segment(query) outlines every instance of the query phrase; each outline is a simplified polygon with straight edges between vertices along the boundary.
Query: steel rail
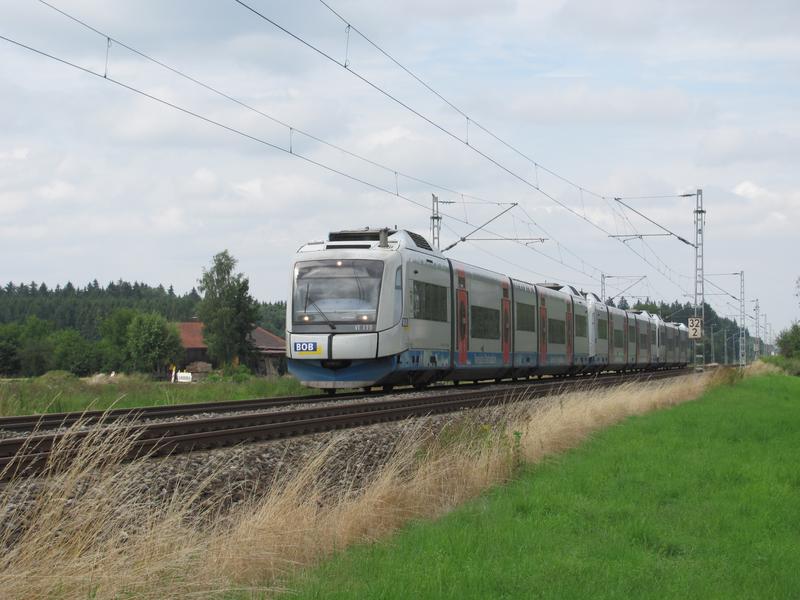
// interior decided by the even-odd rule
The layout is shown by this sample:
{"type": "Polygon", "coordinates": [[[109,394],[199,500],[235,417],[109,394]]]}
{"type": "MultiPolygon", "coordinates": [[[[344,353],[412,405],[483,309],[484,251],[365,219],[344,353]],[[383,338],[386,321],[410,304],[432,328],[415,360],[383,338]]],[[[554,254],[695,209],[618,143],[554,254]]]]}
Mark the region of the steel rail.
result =
{"type": "MultiPolygon", "coordinates": [[[[403,388],[399,386],[392,391],[356,392],[344,392],[333,395],[326,393],[307,395],[277,397],[153,406],[37,414],[33,415],[17,415],[0,417],[0,430],[17,431],[40,431],[58,427],[68,427],[79,422],[83,425],[108,424],[120,420],[134,421],[158,418],[168,418],[201,413],[222,413],[246,410],[256,410],[315,402],[333,402],[364,397],[379,397],[383,395],[420,392],[412,387],[403,388]]],[[[509,385],[535,385],[544,380],[525,380],[519,381],[510,380],[498,383],[509,385]]],[[[480,381],[472,383],[461,382],[461,387],[495,385],[495,382],[480,381]]],[[[454,389],[453,384],[429,386],[425,391],[446,390],[454,389]]],[[[616,375],[615,373],[602,373],[593,375],[577,376],[599,378],[616,375]]]]}
{"type": "Polygon", "coordinates": [[[101,410],[52,413],[45,413],[34,415],[19,415],[0,417],[0,430],[31,430],[73,425],[78,422],[83,424],[108,423],[122,419],[133,420],[182,416],[189,414],[229,412],[240,410],[252,410],[313,402],[335,401],[363,396],[363,391],[354,393],[342,393],[334,395],[320,394],[236,400],[141,407],[122,408],[101,410]]]}
{"type": "MultiPolygon", "coordinates": [[[[647,372],[634,377],[618,375],[586,378],[541,380],[527,387],[517,386],[492,387],[444,395],[434,394],[348,404],[338,404],[267,413],[250,413],[163,423],[143,423],[101,428],[100,433],[123,432],[135,436],[125,458],[129,460],[145,456],[162,456],[246,442],[264,441],[352,427],[493,405],[546,396],[558,392],[584,388],[608,387],[624,383],[650,381],[687,374],[685,368],[663,371],[647,372]]],[[[73,453],[82,440],[99,433],[97,428],[90,430],[41,434],[0,440],[0,482],[36,475],[45,470],[52,454],[73,453]],[[61,450],[57,450],[61,444],[69,444],[61,450]]],[[[61,467],[69,461],[60,460],[61,467]]]]}

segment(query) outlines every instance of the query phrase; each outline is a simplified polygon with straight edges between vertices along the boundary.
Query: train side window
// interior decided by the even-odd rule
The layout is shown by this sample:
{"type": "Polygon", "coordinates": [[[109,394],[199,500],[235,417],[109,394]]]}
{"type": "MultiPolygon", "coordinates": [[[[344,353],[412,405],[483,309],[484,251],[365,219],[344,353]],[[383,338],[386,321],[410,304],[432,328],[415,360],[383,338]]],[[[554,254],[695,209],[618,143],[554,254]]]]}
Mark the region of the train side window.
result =
{"type": "Polygon", "coordinates": [[[640,343],[640,347],[643,351],[644,350],[646,349],[648,344],[647,341],[647,334],[645,333],[641,333],[639,337],[640,343]]]}
{"type": "Polygon", "coordinates": [[[517,313],[516,315],[517,329],[520,331],[535,332],[536,310],[534,305],[518,302],[516,304],[517,313]]]}
{"type": "Polygon", "coordinates": [[[396,271],[395,283],[394,290],[395,288],[394,299],[394,323],[399,322],[402,317],[403,311],[403,301],[402,278],[402,266],[399,266],[396,271]]]}
{"type": "Polygon", "coordinates": [[[585,338],[587,337],[587,315],[575,315],[575,336],[585,338]]]}
{"type": "Polygon", "coordinates": [[[635,343],[636,339],[636,333],[635,326],[631,325],[629,326],[628,327],[628,337],[629,343],[635,343]]]}
{"type": "Polygon", "coordinates": [[[447,322],[447,306],[448,288],[446,287],[415,280],[414,279],[412,289],[412,318],[416,319],[443,322],[447,322]]]}
{"type": "Polygon", "coordinates": [[[566,325],[565,321],[558,319],[548,319],[548,343],[557,344],[566,344],[566,325]]]}
{"type": "Polygon", "coordinates": [[[621,329],[613,329],[613,342],[614,348],[622,349],[624,346],[624,331],[621,329]]]}
{"type": "Polygon", "coordinates": [[[473,305],[471,308],[471,337],[475,338],[500,340],[500,312],[499,310],[473,305]]]}
{"type": "Polygon", "coordinates": [[[597,325],[598,329],[597,334],[598,339],[604,340],[608,340],[608,321],[605,319],[598,319],[597,325]]]}

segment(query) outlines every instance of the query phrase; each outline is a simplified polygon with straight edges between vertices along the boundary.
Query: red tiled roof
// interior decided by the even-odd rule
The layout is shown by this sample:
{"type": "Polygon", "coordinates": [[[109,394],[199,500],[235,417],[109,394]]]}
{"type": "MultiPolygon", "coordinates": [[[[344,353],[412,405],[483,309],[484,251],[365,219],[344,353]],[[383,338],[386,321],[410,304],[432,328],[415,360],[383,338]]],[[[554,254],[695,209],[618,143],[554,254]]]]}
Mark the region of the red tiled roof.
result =
{"type": "Polygon", "coordinates": [[[251,339],[253,343],[258,349],[271,350],[273,349],[283,351],[285,350],[285,340],[282,338],[260,327],[256,327],[251,333],[251,339]]]}
{"type": "MultiPolygon", "coordinates": [[[[177,323],[182,345],[186,349],[207,349],[207,346],[203,340],[203,331],[204,323],[197,321],[177,323]]],[[[251,333],[251,340],[256,347],[263,350],[279,350],[283,352],[285,348],[285,340],[260,327],[256,327],[251,333]]]]}
{"type": "Polygon", "coordinates": [[[182,345],[185,349],[208,349],[203,339],[203,331],[204,323],[197,321],[193,321],[191,322],[185,322],[177,323],[182,345]]]}

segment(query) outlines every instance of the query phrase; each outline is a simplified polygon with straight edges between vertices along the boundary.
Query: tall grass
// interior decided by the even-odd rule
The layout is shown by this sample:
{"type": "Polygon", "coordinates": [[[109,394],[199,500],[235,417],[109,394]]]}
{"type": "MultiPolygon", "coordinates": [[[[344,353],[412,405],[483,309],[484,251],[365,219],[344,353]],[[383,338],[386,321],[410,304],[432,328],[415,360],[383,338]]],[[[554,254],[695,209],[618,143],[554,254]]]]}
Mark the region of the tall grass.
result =
{"type": "Polygon", "coordinates": [[[292,377],[251,377],[239,382],[231,379],[189,384],[173,384],[155,381],[143,375],[123,375],[101,379],[94,378],[82,379],[65,372],[53,372],[37,378],[0,381],[0,416],[90,410],[104,410],[108,408],[123,408],[243,399],[313,393],[292,377]]]}
{"type": "MultiPolygon", "coordinates": [[[[208,478],[165,497],[139,487],[141,462],[119,465],[129,442],[123,439],[88,440],[77,462],[47,480],[35,491],[36,501],[24,520],[0,532],[0,589],[7,598],[91,596],[98,599],[125,596],[168,598],[240,589],[278,591],[285,576],[298,567],[310,565],[351,544],[380,539],[413,519],[437,517],[491,486],[511,479],[521,462],[533,462],[575,446],[597,430],[637,414],[672,406],[698,397],[711,381],[710,375],[694,375],[664,382],[625,385],[615,388],[574,393],[469,413],[437,434],[418,422],[410,422],[390,458],[364,481],[355,476],[361,456],[349,457],[350,463],[342,468],[341,453],[347,451],[347,435],[358,435],[358,431],[340,434],[296,473],[275,482],[264,496],[254,497],[230,511],[220,512],[226,491],[210,494],[208,478]]],[[[11,515],[10,505],[19,503],[24,485],[7,487],[0,499],[0,520],[11,515]]],[[[730,383],[724,375],[717,375],[720,384],[730,383]]]]}

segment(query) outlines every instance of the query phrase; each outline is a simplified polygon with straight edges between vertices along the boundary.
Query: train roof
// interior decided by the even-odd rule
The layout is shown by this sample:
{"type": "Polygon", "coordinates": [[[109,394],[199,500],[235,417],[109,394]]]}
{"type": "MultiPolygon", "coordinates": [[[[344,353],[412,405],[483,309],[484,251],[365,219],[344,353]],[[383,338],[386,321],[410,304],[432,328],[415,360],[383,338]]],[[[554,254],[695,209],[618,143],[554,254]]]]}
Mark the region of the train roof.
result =
{"type": "Polygon", "coordinates": [[[414,232],[392,228],[373,228],[368,227],[361,229],[354,229],[335,231],[329,233],[326,240],[322,241],[309,242],[300,248],[298,252],[308,252],[324,250],[338,250],[359,249],[363,250],[378,249],[398,250],[402,248],[409,248],[433,255],[443,257],[440,251],[433,248],[425,237],[414,232]]]}

